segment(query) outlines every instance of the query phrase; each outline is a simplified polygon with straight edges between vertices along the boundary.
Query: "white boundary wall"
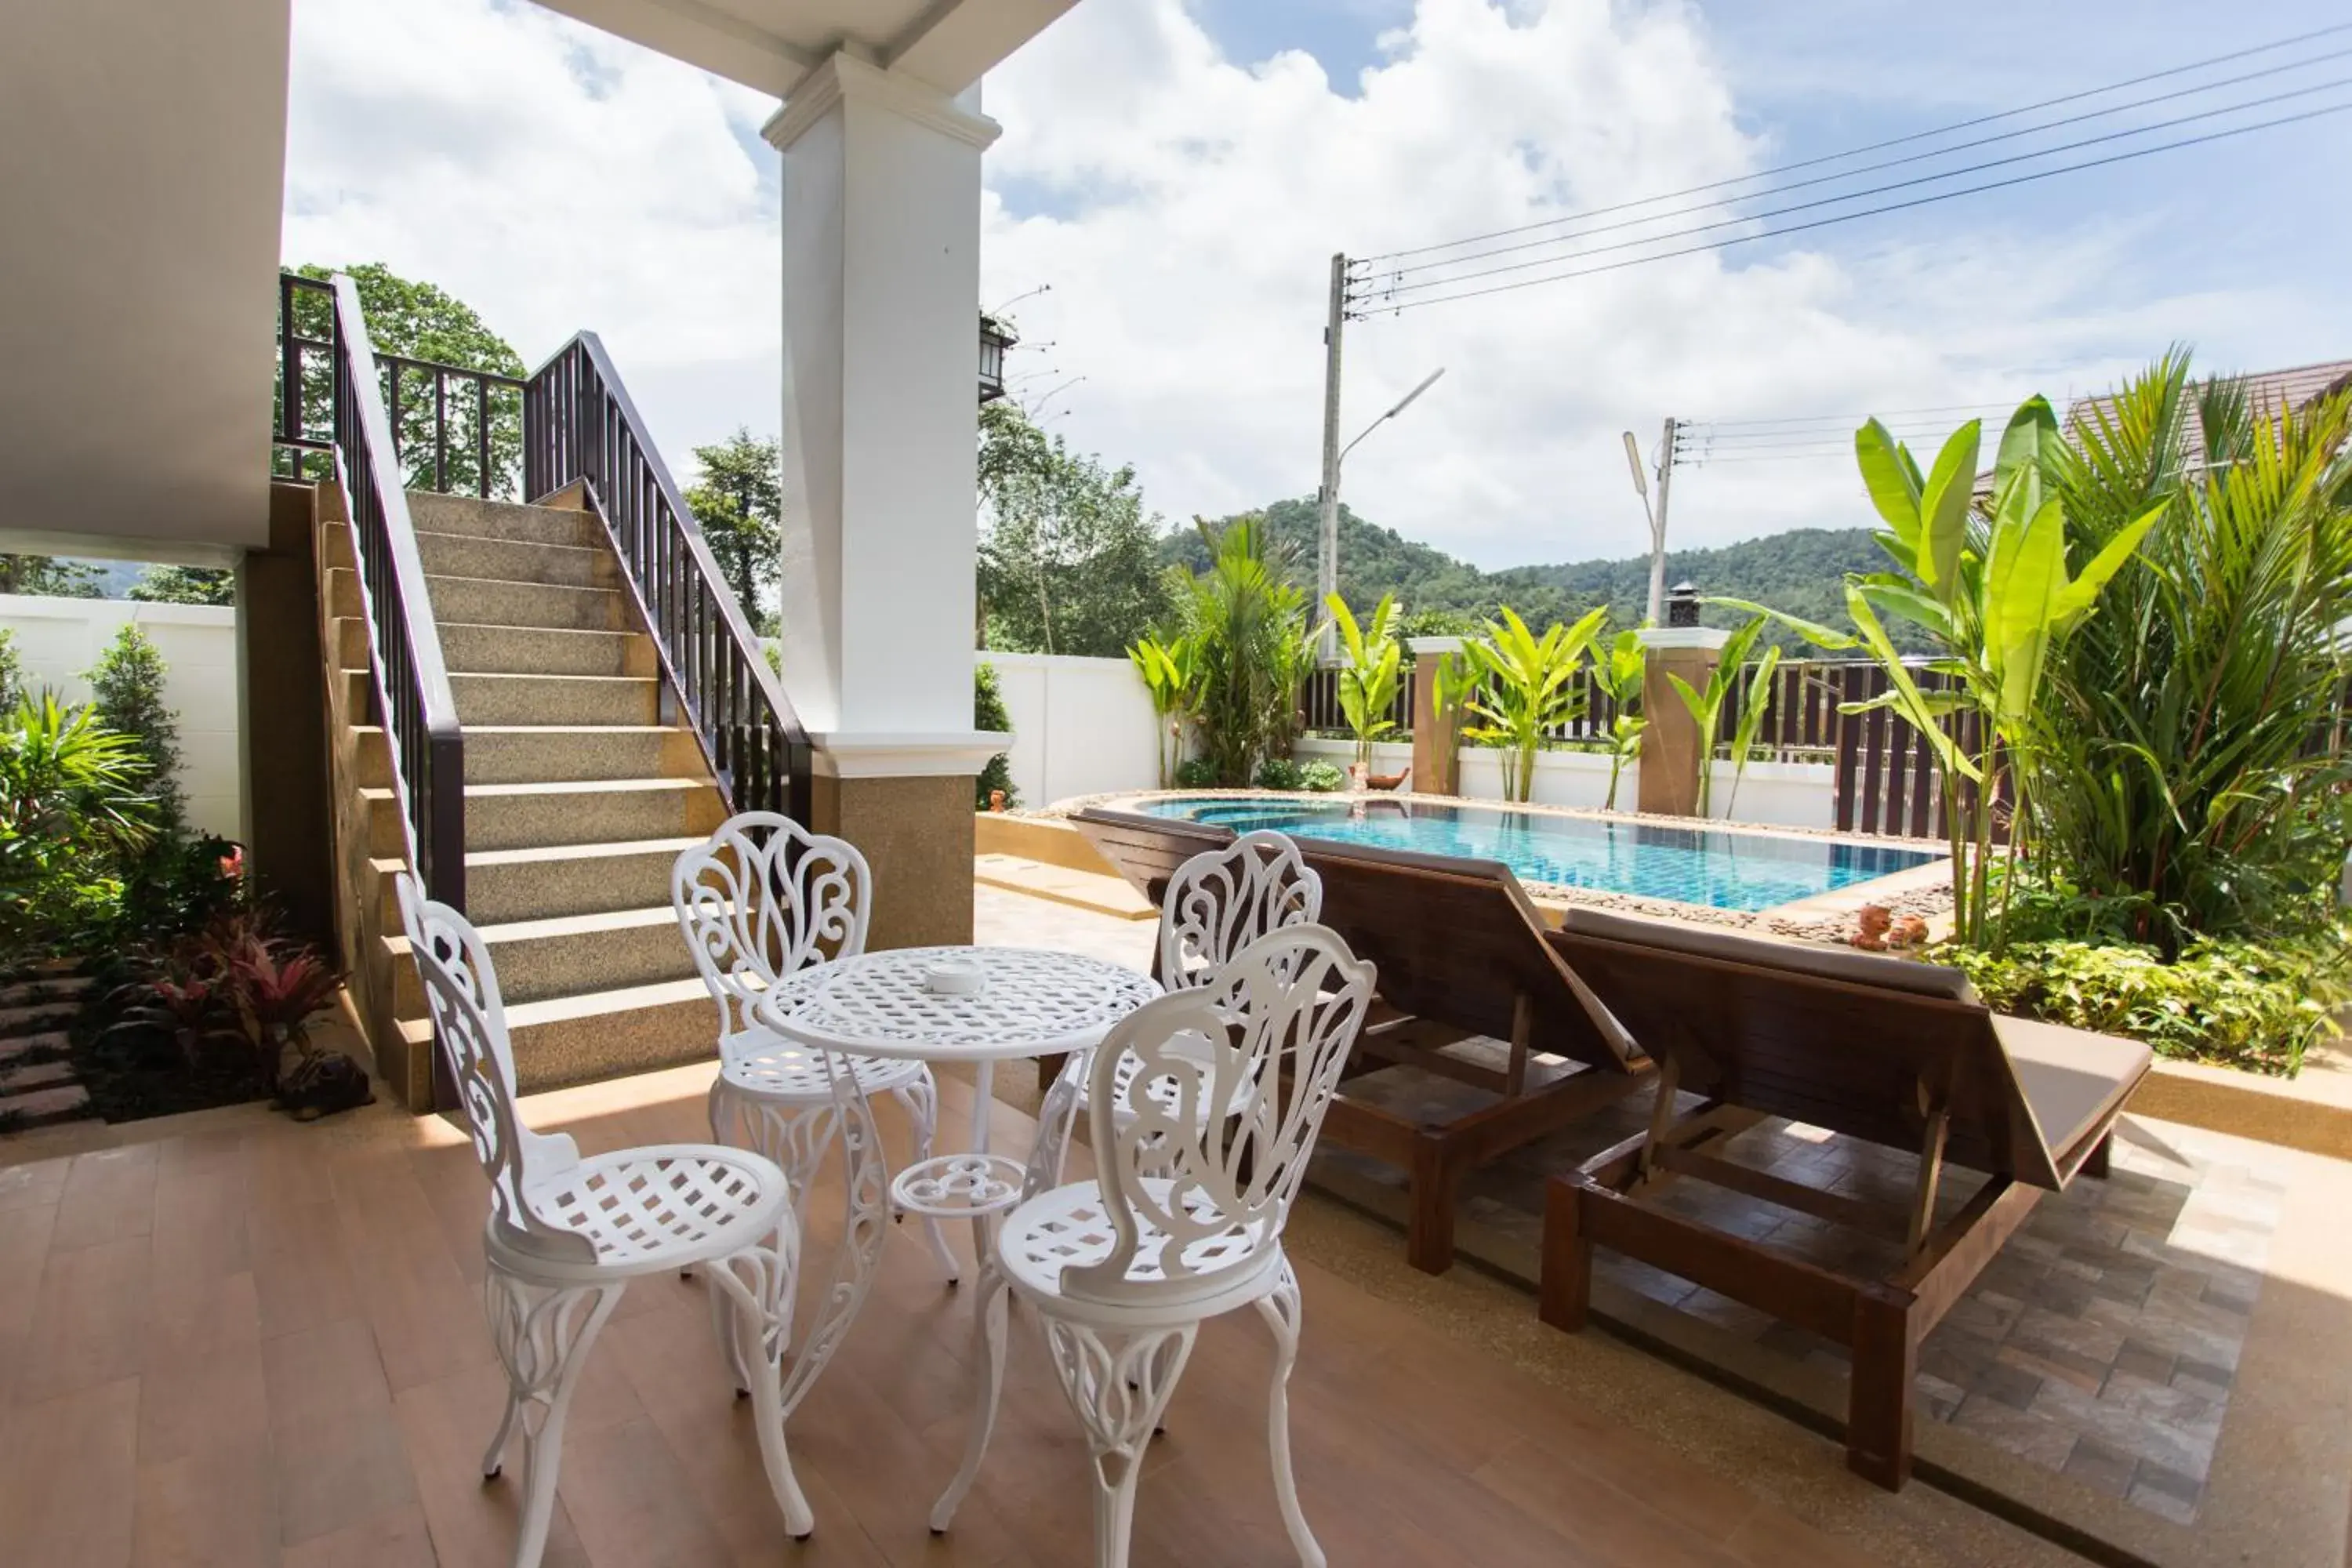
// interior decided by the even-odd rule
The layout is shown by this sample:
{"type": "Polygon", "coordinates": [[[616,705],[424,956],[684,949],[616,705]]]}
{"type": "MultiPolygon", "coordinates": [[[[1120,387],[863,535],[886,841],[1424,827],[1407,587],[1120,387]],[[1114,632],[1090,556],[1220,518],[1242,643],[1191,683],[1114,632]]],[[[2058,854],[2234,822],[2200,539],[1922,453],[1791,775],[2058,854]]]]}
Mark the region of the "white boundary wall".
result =
{"type": "Polygon", "coordinates": [[[235,839],[243,837],[243,764],[236,611],[230,607],[9,595],[0,596],[0,627],[13,632],[28,692],[52,688],[62,700],[79,703],[90,696],[87,674],[124,624],[137,623],[155,645],[166,666],[165,699],[177,714],[181,759],[179,775],[192,826],[235,839]]]}
{"type": "Polygon", "coordinates": [[[1157,723],[1143,680],[1128,659],[1035,655],[982,650],[975,660],[995,667],[1015,738],[1008,757],[1021,804],[1036,808],[1076,795],[1155,788],[1158,782],[1157,723]]]}

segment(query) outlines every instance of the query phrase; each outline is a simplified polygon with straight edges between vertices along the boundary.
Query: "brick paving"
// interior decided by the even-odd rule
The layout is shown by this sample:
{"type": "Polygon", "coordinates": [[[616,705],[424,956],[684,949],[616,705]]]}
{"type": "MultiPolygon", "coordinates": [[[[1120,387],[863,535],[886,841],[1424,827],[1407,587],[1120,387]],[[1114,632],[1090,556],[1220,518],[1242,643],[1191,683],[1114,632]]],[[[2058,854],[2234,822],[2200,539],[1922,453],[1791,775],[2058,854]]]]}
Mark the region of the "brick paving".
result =
{"type": "MultiPolygon", "coordinates": [[[[2250,1165],[2192,1130],[2165,1126],[2161,1140],[2127,1122],[2107,1181],[2084,1179],[2044,1200],[1922,1347],[1916,1391],[1919,1414],[2184,1525],[2196,1517],[2285,1189],[2279,1170],[2250,1165]]],[[[1642,1130],[1650,1100],[1641,1095],[1480,1173],[1465,1184],[1466,1218],[1531,1249],[1539,1242],[1545,1178],[1642,1130]]],[[[1900,1210],[1916,1182],[1916,1157],[1776,1120],[1745,1133],[1724,1152],[1742,1163],[1900,1210]]],[[[1900,1258],[1888,1242],[1717,1188],[1681,1182],[1660,1191],[1660,1205],[1826,1267],[1884,1266],[1900,1258]]],[[[1602,1249],[1595,1266],[1602,1278],[1787,1359],[1845,1376],[1843,1348],[1685,1280],[1602,1249]]],[[[1451,1115],[1472,1091],[1402,1068],[1356,1080],[1398,1107],[1451,1115]]],[[[1978,1185],[1972,1173],[1954,1169],[1944,1184],[1940,1212],[1957,1210],[1978,1185]]],[[[1401,1185],[1401,1174],[1335,1152],[1357,1177],[1401,1185]]]]}

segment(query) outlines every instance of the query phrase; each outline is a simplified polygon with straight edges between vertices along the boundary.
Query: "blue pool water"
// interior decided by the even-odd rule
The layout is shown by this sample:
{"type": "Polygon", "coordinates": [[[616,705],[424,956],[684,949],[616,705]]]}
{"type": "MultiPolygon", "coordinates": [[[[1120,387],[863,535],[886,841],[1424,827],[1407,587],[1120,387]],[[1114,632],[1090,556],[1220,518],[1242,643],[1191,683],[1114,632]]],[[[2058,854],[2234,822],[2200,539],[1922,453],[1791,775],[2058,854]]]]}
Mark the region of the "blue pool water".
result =
{"type": "Polygon", "coordinates": [[[1246,831],[1265,827],[1297,837],[1504,862],[1524,881],[1554,883],[1744,911],[1760,910],[1919,866],[1942,857],[1915,848],[1848,843],[1811,837],[1695,829],[1647,822],[1577,817],[1498,807],[1377,801],[1360,808],[1345,801],[1278,801],[1176,797],[1139,804],[1142,812],[1246,831]]]}

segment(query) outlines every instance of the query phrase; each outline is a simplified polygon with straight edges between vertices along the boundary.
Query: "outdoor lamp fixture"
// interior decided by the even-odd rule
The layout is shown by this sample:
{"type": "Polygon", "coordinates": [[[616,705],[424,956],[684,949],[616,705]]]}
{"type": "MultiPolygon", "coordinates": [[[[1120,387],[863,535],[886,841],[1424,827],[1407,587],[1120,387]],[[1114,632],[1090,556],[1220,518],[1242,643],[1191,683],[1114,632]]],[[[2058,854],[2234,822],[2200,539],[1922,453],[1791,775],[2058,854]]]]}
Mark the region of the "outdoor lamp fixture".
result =
{"type": "Polygon", "coordinates": [[[1671,627],[1696,627],[1700,623],[1701,595],[1694,584],[1686,580],[1675,584],[1666,596],[1666,610],[1665,624],[1671,627]]]}
{"type": "Polygon", "coordinates": [[[990,316],[982,313],[979,318],[979,401],[982,405],[1005,395],[1004,363],[1006,353],[1017,341],[1010,330],[990,316]]]}

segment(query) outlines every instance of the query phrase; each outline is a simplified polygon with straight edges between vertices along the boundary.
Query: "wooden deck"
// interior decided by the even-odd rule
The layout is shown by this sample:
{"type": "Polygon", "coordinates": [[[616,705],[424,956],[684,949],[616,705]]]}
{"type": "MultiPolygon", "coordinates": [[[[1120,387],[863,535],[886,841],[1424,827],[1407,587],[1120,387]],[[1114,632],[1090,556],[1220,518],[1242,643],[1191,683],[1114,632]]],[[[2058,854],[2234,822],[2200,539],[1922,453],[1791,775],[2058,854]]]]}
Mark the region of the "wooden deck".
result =
{"type": "MultiPolygon", "coordinates": [[[[52,1568],[152,1564],[506,1565],[520,1465],[486,1487],[475,1469],[504,1391],[478,1302],[483,1188],[469,1152],[446,1125],[377,1108],[317,1128],[236,1114],[226,1127],[0,1170],[0,1565],[52,1568]]],[[[636,1284],[601,1342],[572,1416],[550,1567],[727,1564],[1067,1565],[1091,1562],[1082,1440],[1024,1319],[1016,1316],[1004,1415],[979,1485],[945,1541],[928,1534],[924,1514],[961,1449],[970,1320],[912,1235],[895,1239],[866,1314],[791,1427],[796,1459],[819,1523],[805,1547],[786,1541],[758,1468],[748,1416],[717,1363],[699,1286],[664,1276],[636,1284]]],[[[1320,1268],[1305,1267],[1306,1341],[1293,1385],[1295,1448],[1304,1502],[1334,1563],[1856,1568],[1871,1559],[1658,1445],[1580,1414],[1576,1402],[1320,1268]]],[[[1204,1331],[1141,1489],[1135,1562],[1210,1568],[1289,1562],[1265,1468],[1262,1402],[1268,1346],[1245,1313],[1204,1331]]],[[[541,1127],[566,1126],[590,1149],[700,1135],[705,1068],[543,1097],[527,1108],[541,1127]]],[[[822,1258],[837,1226],[837,1197],[819,1192],[813,1227],[822,1258]]],[[[961,1127],[969,1091],[943,1082],[942,1126],[961,1127]]],[[[1001,1148],[1025,1145],[1027,1121],[1000,1106],[1001,1148]]]]}

